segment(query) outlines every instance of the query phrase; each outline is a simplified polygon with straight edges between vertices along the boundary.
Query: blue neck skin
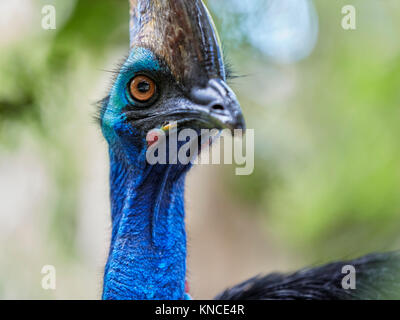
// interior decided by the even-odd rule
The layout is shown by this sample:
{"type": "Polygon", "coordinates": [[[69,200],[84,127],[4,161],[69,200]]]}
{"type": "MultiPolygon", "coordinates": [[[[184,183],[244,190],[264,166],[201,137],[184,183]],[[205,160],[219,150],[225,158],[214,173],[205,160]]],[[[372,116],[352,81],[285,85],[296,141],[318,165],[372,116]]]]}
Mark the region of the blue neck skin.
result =
{"type": "Polygon", "coordinates": [[[186,263],[186,239],[184,219],[184,182],[188,166],[176,165],[149,165],[146,159],[147,144],[142,134],[126,121],[123,109],[129,103],[125,93],[127,85],[134,75],[142,70],[157,71],[161,68],[153,54],[148,49],[136,48],[131,50],[130,54],[114,84],[109,97],[104,103],[101,116],[102,130],[109,145],[110,163],[110,178],[112,225],[112,232],[109,256],[105,269],[103,293],[103,299],[130,300],[163,299],[176,300],[189,298],[185,293],[186,263]]]}
{"type": "Polygon", "coordinates": [[[185,292],[186,264],[186,238],[184,218],[184,185],[186,169],[181,166],[173,165],[160,165],[150,166],[145,159],[145,151],[135,151],[130,155],[126,152],[119,152],[120,147],[110,146],[110,177],[112,220],[112,235],[109,256],[105,269],[103,295],[103,299],[122,300],[174,300],[187,299],[185,292]]]}

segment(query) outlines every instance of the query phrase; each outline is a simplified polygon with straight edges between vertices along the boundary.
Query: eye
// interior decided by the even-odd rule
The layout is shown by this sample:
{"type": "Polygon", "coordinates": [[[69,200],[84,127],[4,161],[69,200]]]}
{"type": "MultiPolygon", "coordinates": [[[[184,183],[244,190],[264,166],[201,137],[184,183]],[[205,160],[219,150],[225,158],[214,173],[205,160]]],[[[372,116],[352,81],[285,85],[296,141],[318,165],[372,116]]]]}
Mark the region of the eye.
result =
{"type": "Polygon", "coordinates": [[[148,101],[155,96],[156,92],[156,85],[155,81],[148,77],[143,75],[139,75],[139,76],[134,77],[131,81],[129,85],[129,89],[131,97],[135,100],[139,101],[140,102],[146,102],[148,101]]]}

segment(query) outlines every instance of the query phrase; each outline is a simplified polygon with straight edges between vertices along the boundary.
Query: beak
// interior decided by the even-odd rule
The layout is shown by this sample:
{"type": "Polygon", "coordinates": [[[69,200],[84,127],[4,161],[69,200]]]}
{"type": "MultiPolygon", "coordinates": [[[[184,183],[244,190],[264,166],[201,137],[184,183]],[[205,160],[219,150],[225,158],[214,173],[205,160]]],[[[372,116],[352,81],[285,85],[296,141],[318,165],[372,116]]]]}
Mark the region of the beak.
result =
{"type": "Polygon", "coordinates": [[[245,130],[245,123],[241,108],[235,95],[233,92],[225,82],[219,79],[211,79],[205,88],[196,87],[191,90],[191,99],[201,114],[208,118],[209,126],[218,129],[231,129],[229,130],[240,129],[245,130]]]}

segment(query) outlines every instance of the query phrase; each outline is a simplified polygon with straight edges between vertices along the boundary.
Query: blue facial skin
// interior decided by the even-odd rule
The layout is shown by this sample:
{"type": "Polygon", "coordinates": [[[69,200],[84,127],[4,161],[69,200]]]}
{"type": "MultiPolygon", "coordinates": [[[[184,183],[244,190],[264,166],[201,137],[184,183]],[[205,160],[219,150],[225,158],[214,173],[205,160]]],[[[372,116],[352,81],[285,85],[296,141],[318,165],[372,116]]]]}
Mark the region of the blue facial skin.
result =
{"type": "Polygon", "coordinates": [[[103,134],[109,145],[112,224],[112,232],[110,249],[104,277],[103,299],[122,300],[178,300],[188,298],[184,291],[186,274],[186,237],[184,221],[184,193],[185,169],[178,165],[160,165],[150,166],[146,161],[146,150],[147,146],[144,135],[136,130],[133,123],[128,123],[123,110],[128,104],[132,105],[125,91],[130,80],[138,73],[160,71],[162,68],[154,55],[146,49],[133,49],[116,80],[105,103],[101,120],[103,134]]]}
{"type": "Polygon", "coordinates": [[[131,53],[122,67],[111,90],[109,100],[101,119],[102,128],[103,134],[110,145],[117,143],[119,139],[115,134],[121,130],[127,130],[125,114],[123,112],[123,108],[129,104],[135,103],[128,99],[126,89],[130,81],[137,73],[145,71],[154,72],[160,71],[161,67],[157,59],[150,50],[142,48],[138,48],[136,49],[132,49],[131,53]]]}

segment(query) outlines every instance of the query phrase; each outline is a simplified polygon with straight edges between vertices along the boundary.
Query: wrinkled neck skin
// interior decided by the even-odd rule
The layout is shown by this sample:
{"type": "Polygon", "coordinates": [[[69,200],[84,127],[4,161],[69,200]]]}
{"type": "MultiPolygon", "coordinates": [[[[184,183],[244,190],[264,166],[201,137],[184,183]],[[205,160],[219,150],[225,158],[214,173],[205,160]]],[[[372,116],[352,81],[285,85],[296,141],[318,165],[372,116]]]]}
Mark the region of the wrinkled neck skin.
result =
{"type": "Polygon", "coordinates": [[[179,165],[156,165],[152,166],[147,163],[145,157],[146,148],[133,147],[130,141],[125,144],[120,142],[111,144],[109,149],[110,161],[110,175],[112,226],[112,234],[109,255],[105,270],[104,280],[103,299],[122,300],[179,300],[189,298],[185,293],[186,263],[186,237],[184,219],[184,185],[187,168],[179,165]]]}

